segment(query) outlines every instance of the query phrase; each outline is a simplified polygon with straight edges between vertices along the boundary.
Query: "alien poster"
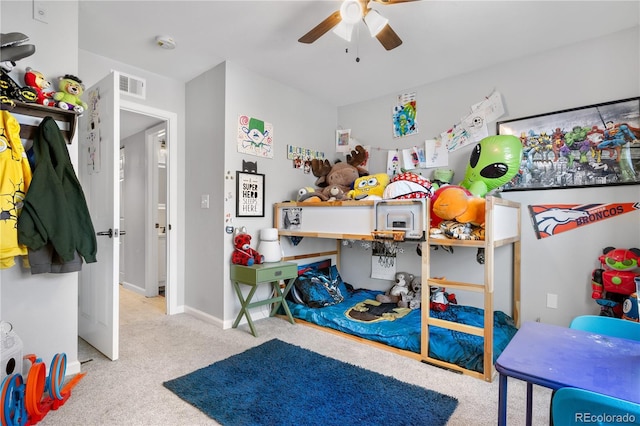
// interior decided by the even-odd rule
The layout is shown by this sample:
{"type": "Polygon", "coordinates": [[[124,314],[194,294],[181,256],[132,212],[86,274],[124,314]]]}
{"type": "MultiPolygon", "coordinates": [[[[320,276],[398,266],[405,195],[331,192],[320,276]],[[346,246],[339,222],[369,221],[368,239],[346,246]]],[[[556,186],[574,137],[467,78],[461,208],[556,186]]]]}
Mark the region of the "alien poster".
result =
{"type": "Polygon", "coordinates": [[[263,121],[259,119],[240,114],[238,121],[237,144],[238,152],[265,158],[273,158],[273,128],[272,124],[263,121]]]}

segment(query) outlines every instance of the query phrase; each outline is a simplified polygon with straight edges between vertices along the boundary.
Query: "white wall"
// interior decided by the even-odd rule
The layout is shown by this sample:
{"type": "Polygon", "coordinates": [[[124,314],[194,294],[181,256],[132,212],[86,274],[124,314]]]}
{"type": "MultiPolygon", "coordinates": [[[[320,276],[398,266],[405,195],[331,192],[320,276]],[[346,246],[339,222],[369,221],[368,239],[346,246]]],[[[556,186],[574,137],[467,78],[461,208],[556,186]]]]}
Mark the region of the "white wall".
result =
{"type": "MultiPolygon", "coordinates": [[[[273,203],[291,198],[291,194],[299,187],[313,184],[315,177],[292,168],[292,161],[286,159],[286,149],[289,144],[329,152],[333,148],[337,113],[335,108],[312,98],[303,93],[238,66],[230,61],[201,75],[187,84],[187,97],[191,100],[187,109],[187,162],[190,169],[199,173],[188,173],[186,190],[187,194],[186,206],[188,226],[187,237],[189,244],[186,248],[187,275],[186,303],[204,316],[209,315],[222,322],[228,328],[241,308],[229,279],[229,268],[232,249],[232,235],[224,233],[225,226],[245,226],[253,237],[252,246],[257,249],[259,230],[273,225],[273,203]],[[242,169],[242,160],[258,162],[258,173],[265,174],[265,216],[260,218],[235,218],[236,193],[235,172],[242,169]],[[237,118],[242,114],[260,119],[273,125],[274,135],[274,155],[272,159],[237,153],[237,118]],[[203,193],[211,196],[211,209],[200,209],[200,197],[203,193]]],[[[266,288],[257,295],[258,299],[266,296],[266,288]]]]}
{"type": "MultiPolygon", "coordinates": [[[[405,148],[420,144],[446,130],[469,112],[470,106],[480,101],[494,90],[502,93],[507,114],[499,120],[510,119],[631,97],[640,96],[640,34],[638,27],[605,37],[585,42],[426,85],[405,89],[417,92],[419,134],[397,140],[391,137],[390,111],[399,92],[370,101],[338,108],[339,126],[352,129],[352,137],[372,146],[369,173],[383,172],[388,149],[405,148]]],[[[597,312],[596,304],[590,300],[589,276],[596,264],[599,251],[608,245],[623,247],[640,245],[640,222],[635,212],[542,241],[531,239],[531,224],[526,208],[527,204],[558,202],[601,202],[614,201],[623,202],[640,201],[640,185],[612,189],[572,189],[553,191],[535,191],[504,193],[503,197],[520,201],[523,207],[522,224],[522,318],[566,325],[572,317],[581,313],[597,312]],[[546,309],[546,293],[558,294],[558,309],[546,309]]],[[[342,276],[350,282],[380,287],[380,280],[363,279],[361,263],[364,255],[357,250],[346,250],[343,256],[342,276]]],[[[468,271],[468,281],[477,273],[477,266],[471,254],[462,259],[440,252],[434,258],[444,271],[468,271]]],[[[455,171],[454,183],[462,180],[469,155],[469,148],[451,153],[450,165],[455,171]]],[[[419,271],[418,261],[410,259],[398,260],[400,270],[419,271]]],[[[495,135],[495,125],[491,122],[489,132],[495,135]]]]}
{"type": "MultiPolygon", "coordinates": [[[[2,320],[11,322],[24,344],[24,353],[33,353],[42,358],[48,369],[54,354],[65,353],[67,357],[67,374],[74,374],[80,371],[77,350],[77,302],[78,298],[77,273],[31,275],[29,270],[17,265],[9,269],[0,271],[0,311],[2,320]]],[[[32,19],[32,1],[1,1],[0,6],[0,25],[3,33],[20,32],[29,36],[29,43],[36,46],[35,54],[18,62],[17,67],[11,74],[15,81],[23,85],[24,69],[29,66],[41,72],[52,82],[64,74],[78,74],[77,29],[77,1],[60,2],[54,7],[48,9],[49,25],[32,19]],[[65,22],[62,32],[56,22],[65,22]],[[70,48],[59,48],[63,44],[70,48]]],[[[77,170],[78,144],[76,137],[68,147],[72,162],[77,170]]]]}
{"type": "Polygon", "coordinates": [[[145,202],[147,169],[146,158],[146,140],[144,131],[120,141],[125,156],[124,169],[124,180],[121,189],[121,211],[125,221],[122,229],[126,230],[126,235],[121,238],[122,262],[120,266],[124,274],[124,282],[121,282],[125,287],[144,295],[146,282],[145,255],[146,204],[145,202]]]}

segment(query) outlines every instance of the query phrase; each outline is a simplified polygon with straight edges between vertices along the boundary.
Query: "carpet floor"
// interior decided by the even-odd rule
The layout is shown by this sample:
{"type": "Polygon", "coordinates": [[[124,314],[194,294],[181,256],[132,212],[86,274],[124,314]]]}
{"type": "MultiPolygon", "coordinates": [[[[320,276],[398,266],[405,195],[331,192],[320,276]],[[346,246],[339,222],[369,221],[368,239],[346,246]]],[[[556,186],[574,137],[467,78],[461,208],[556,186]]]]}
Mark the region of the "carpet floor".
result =
{"type": "MultiPolygon", "coordinates": [[[[164,387],[163,383],[238,354],[273,339],[278,339],[340,361],[348,363],[456,398],[458,404],[446,426],[477,426],[497,424],[498,382],[497,378],[490,383],[467,376],[458,374],[302,325],[293,325],[279,318],[267,318],[256,321],[257,337],[251,335],[245,322],[236,329],[225,329],[187,314],[168,316],[149,299],[127,290],[120,289],[120,359],[111,362],[80,338],[78,348],[78,358],[86,375],[73,389],[71,397],[62,407],[49,413],[38,425],[43,426],[197,426],[219,425],[214,420],[164,387]]],[[[509,426],[525,426],[526,386],[522,381],[509,380],[507,421],[509,426]]],[[[549,425],[550,390],[534,385],[533,406],[533,426],[549,425]]],[[[380,412],[390,411],[390,407],[382,406],[380,412]]],[[[254,319],[261,315],[258,307],[254,319]]],[[[268,307],[264,307],[264,315],[268,314],[268,307]]]]}

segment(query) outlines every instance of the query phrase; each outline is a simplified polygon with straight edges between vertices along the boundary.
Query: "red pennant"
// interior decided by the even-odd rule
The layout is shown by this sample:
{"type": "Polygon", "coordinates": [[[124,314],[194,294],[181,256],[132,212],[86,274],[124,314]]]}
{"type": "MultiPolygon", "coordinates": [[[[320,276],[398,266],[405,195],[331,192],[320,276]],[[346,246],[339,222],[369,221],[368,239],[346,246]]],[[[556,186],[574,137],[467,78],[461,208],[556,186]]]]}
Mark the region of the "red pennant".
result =
{"type": "Polygon", "coordinates": [[[528,206],[537,238],[541,239],[601,221],[619,216],[626,213],[640,210],[640,202],[633,203],[611,203],[589,204],[578,205],[576,204],[564,204],[530,205],[528,206]]]}

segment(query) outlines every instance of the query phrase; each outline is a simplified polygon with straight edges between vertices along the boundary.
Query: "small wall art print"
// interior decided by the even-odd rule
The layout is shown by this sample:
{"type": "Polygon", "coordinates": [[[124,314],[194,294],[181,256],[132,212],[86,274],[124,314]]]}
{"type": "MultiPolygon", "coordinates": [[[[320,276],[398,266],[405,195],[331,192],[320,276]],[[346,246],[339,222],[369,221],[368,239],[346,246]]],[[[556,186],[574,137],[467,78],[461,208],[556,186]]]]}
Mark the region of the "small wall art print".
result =
{"type": "Polygon", "coordinates": [[[336,152],[350,152],[350,139],[351,129],[340,129],[336,131],[336,152]]]}
{"type": "Polygon", "coordinates": [[[237,142],[237,151],[241,153],[267,158],[273,158],[273,128],[272,124],[263,121],[259,119],[240,114],[238,121],[237,142]]]}
{"type": "Polygon", "coordinates": [[[640,183],[640,97],[626,99],[500,122],[497,123],[497,133],[518,136],[522,142],[523,154],[520,171],[512,181],[504,186],[503,190],[517,190],[627,184],[640,183]]]}
{"type": "Polygon", "coordinates": [[[236,180],[237,184],[236,199],[236,217],[264,217],[265,200],[264,196],[265,186],[265,178],[264,174],[250,173],[236,171],[236,180]]]}
{"type": "Polygon", "coordinates": [[[418,133],[417,120],[417,109],[416,92],[400,95],[399,94],[397,103],[393,108],[393,137],[396,138],[407,136],[418,133]]]}

